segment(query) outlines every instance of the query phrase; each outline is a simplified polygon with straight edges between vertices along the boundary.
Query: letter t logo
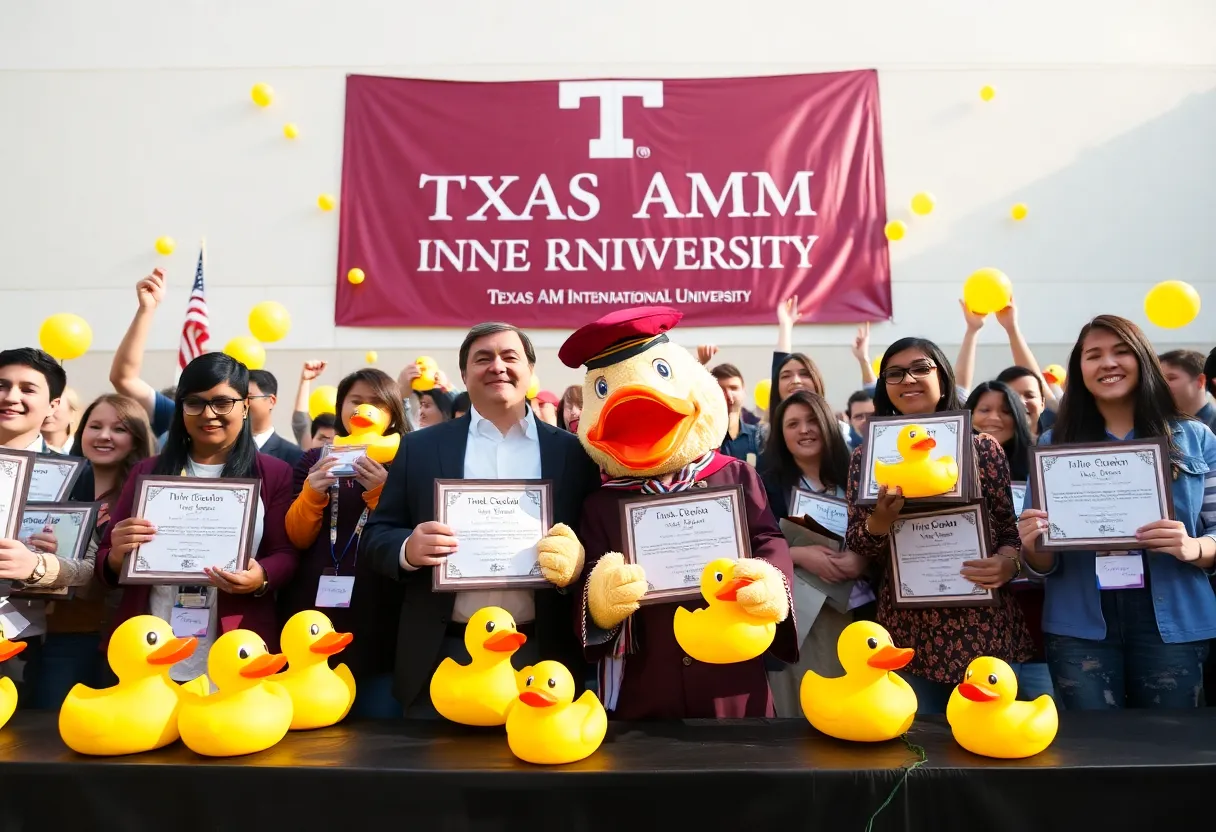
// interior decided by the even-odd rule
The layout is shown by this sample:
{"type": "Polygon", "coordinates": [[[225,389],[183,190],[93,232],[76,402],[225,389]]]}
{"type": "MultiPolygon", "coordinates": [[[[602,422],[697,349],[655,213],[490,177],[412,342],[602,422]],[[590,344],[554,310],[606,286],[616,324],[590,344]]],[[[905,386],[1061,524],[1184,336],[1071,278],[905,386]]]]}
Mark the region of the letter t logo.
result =
{"type": "Polygon", "coordinates": [[[627,97],[639,97],[646,108],[661,108],[663,104],[663,81],[559,81],[559,108],[564,109],[579,109],[583,98],[597,98],[600,105],[600,136],[589,141],[589,159],[632,158],[634,151],[634,142],[625,137],[623,131],[623,100],[627,97]]]}

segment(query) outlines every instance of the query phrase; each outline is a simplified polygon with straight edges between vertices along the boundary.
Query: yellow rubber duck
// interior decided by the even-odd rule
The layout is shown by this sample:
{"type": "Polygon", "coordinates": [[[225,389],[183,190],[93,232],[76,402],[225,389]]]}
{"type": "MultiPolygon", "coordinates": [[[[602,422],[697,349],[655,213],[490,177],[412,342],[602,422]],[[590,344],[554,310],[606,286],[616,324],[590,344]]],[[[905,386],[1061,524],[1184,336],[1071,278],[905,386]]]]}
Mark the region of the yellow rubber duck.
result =
{"type": "Polygon", "coordinates": [[[573,678],[565,666],[555,661],[542,661],[530,669],[522,684],[518,697],[519,704],[511,708],[505,724],[509,748],[517,758],[530,763],[548,765],[571,763],[588,757],[598,749],[606,735],[607,725],[606,713],[597,696],[592,691],[585,691],[578,701],[574,701],[575,686],[573,678]]]}
{"type": "Polygon", "coordinates": [[[295,613],[286,623],[281,634],[282,649],[288,663],[288,668],[271,679],[286,688],[294,704],[290,730],[306,730],[333,725],[347,716],[355,700],[356,686],[351,670],[343,663],[332,669],[328,663],[329,657],[341,651],[354,640],[352,634],[336,632],[328,617],[315,609],[295,613]]]}
{"type": "Polygon", "coordinates": [[[447,657],[435,671],[430,683],[431,702],[440,714],[453,722],[477,726],[499,726],[506,722],[508,712],[518,699],[519,689],[516,673],[509,659],[528,639],[517,630],[514,618],[500,607],[486,607],[478,610],[467,623],[464,635],[464,644],[471,658],[469,665],[462,665],[447,657]]]}
{"type": "Polygon", "coordinates": [[[913,723],[917,708],[917,698],[909,684],[892,671],[905,667],[915,654],[912,648],[897,648],[885,628],[871,621],[857,621],[847,626],[838,638],[837,653],[846,675],[834,678],[824,678],[811,671],[806,672],[800,685],[800,702],[804,715],[817,730],[835,738],[858,742],[880,742],[893,739],[907,732],[913,723]]]}
{"type": "MultiPolygon", "coordinates": [[[[14,714],[18,703],[18,694],[14,682],[9,677],[2,677],[0,681],[0,729],[4,726],[14,714]]],[[[22,652],[27,646],[25,642],[15,641],[0,638],[0,663],[7,661],[22,652]]]]}
{"type": "Polygon", "coordinates": [[[133,754],[163,747],[179,739],[177,719],[182,698],[190,688],[176,684],[169,675],[172,666],[193,654],[197,646],[196,638],[176,638],[169,624],[156,616],[140,615],[129,619],[118,626],[111,636],[107,650],[109,666],[119,681],[117,685],[99,691],[76,683],[65,699],[59,711],[59,732],[64,743],[77,753],[100,756],[133,754]]]}
{"type": "Polygon", "coordinates": [[[183,743],[196,753],[207,756],[233,756],[253,753],[267,749],[278,743],[288,733],[293,713],[292,698],[282,686],[268,678],[283,668],[287,660],[283,654],[270,654],[260,636],[249,630],[238,629],[226,633],[214,642],[208,655],[208,675],[220,692],[205,696],[185,694],[177,722],[183,743]]]}
{"type": "MultiPolygon", "coordinates": [[[[746,613],[737,600],[738,591],[755,582],[757,578],[736,575],[738,561],[722,558],[710,562],[703,571],[700,582],[700,590],[709,607],[693,611],[680,606],[676,609],[673,622],[675,638],[682,649],[694,659],[711,664],[725,664],[746,661],[762,655],[773,643],[777,624],[746,613]]],[[[757,560],[749,563],[750,568],[765,562],[757,560]]]]}
{"type": "Polygon", "coordinates": [[[933,460],[929,459],[930,452],[937,444],[922,425],[906,425],[897,436],[897,449],[902,458],[901,462],[890,464],[875,459],[873,475],[875,482],[892,490],[897,487],[901,489],[904,497],[912,498],[934,496],[947,493],[955,488],[959,475],[958,465],[952,457],[943,456],[933,460]]]}
{"type": "Polygon", "coordinates": [[[364,403],[357,406],[349,419],[349,434],[345,436],[335,436],[333,443],[334,447],[367,445],[366,456],[383,465],[390,463],[395,457],[400,445],[401,434],[395,432],[389,435],[383,435],[392,421],[388,411],[369,403],[364,403]]]}
{"type": "Polygon", "coordinates": [[[955,688],[948,702],[946,715],[956,741],[965,749],[975,754],[994,758],[1015,759],[1033,756],[1043,751],[1054,741],[1058,728],[1058,713],[1053,699],[1045,694],[1030,702],[1017,701],[1017,678],[1011,667],[1004,661],[991,657],[980,657],[970,663],[962,683],[955,688]]]}

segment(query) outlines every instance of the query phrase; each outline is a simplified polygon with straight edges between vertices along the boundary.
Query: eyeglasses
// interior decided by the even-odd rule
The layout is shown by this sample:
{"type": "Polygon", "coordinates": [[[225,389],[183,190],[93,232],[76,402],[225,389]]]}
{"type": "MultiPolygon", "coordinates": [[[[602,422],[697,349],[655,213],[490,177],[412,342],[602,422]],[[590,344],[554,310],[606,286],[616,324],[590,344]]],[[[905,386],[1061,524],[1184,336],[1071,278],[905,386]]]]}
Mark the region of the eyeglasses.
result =
{"type": "Polygon", "coordinates": [[[883,372],[883,379],[888,384],[900,384],[909,376],[914,379],[921,379],[926,377],[937,369],[936,365],[926,362],[915,364],[906,369],[898,367],[890,367],[883,372]]]}
{"type": "Polygon", "coordinates": [[[245,400],[226,397],[220,397],[208,400],[198,397],[187,397],[182,403],[184,415],[195,416],[202,415],[209,406],[213,413],[218,416],[226,415],[232,411],[236,403],[245,400]]]}

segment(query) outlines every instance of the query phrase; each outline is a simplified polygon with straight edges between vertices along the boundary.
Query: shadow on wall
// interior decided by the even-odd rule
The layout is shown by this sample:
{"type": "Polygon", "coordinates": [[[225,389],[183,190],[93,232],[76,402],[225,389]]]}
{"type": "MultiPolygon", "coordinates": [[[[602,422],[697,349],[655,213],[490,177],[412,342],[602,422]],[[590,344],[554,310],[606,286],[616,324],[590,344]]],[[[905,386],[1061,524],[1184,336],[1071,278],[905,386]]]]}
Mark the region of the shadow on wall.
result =
{"type": "MultiPolygon", "coordinates": [[[[1007,273],[1014,284],[1025,335],[1032,342],[1069,342],[1086,319],[1103,312],[1120,314],[1146,325],[1141,301],[1146,290],[1160,280],[1181,279],[1196,285],[1208,305],[1216,305],[1216,246],[1207,230],[1216,219],[1216,153],[1211,146],[1216,133],[1216,89],[1186,98],[1176,108],[1101,145],[1082,151],[1073,163],[957,221],[945,241],[899,265],[899,282],[959,283],[978,267],[993,266],[1007,273]],[[1021,223],[1010,219],[1010,207],[1017,202],[1026,203],[1031,214],[1021,223]],[[1009,226],[1007,235],[992,235],[994,223],[1009,226]]],[[[1173,334],[1149,325],[1148,336],[1162,340],[1211,340],[1211,331],[1200,333],[1194,324],[1173,334]]],[[[953,305],[940,320],[953,331],[962,324],[953,305]]],[[[1025,140],[1051,142],[1050,129],[1025,140]]]]}

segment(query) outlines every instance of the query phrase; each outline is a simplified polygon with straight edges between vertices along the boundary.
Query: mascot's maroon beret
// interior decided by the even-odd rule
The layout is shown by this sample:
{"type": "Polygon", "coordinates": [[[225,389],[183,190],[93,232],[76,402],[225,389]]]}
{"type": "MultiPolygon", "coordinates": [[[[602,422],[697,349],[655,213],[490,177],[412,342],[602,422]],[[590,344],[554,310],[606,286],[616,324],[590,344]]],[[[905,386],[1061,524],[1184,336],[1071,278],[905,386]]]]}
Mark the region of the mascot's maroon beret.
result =
{"type": "Polygon", "coordinates": [[[559,358],[567,367],[574,368],[584,365],[589,369],[601,368],[630,358],[657,344],[668,341],[666,333],[682,319],[682,312],[670,307],[652,306],[629,308],[615,311],[579,329],[568,338],[559,350],[559,358]]]}

